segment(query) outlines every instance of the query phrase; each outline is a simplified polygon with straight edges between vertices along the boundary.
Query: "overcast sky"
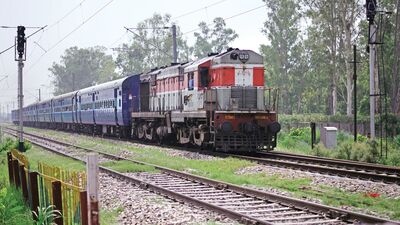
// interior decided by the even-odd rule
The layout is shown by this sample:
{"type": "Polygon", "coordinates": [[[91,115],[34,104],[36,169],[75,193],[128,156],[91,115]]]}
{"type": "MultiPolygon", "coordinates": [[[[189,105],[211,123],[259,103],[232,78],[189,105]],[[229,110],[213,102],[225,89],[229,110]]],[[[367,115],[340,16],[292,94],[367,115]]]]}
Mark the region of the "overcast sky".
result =
{"type": "MultiPolygon", "coordinates": [[[[124,26],[133,27],[139,22],[150,17],[155,13],[170,14],[173,18],[199,9],[196,13],[180,17],[175,20],[176,24],[180,26],[183,33],[195,29],[200,21],[212,22],[215,17],[227,18],[263,5],[262,0],[206,0],[202,1],[196,0],[149,0],[143,1],[127,0],[0,0],[0,26],[15,26],[20,25],[36,27],[48,25],[48,29],[38,33],[28,40],[27,51],[27,58],[24,69],[24,84],[25,106],[37,100],[38,89],[42,89],[42,99],[50,97],[52,92],[50,73],[48,69],[54,62],[58,62],[65,49],[72,46],[87,47],[99,45],[111,48],[127,42],[131,36],[124,30],[124,26]],[[66,35],[77,28],[78,29],[66,38],[66,35]],[[88,20],[96,11],[100,11],[89,20],[88,20]],[[84,21],[88,21],[79,28],[84,21]]],[[[246,49],[251,49],[258,52],[260,44],[267,43],[267,39],[261,32],[267,11],[265,7],[261,7],[245,14],[226,20],[227,26],[234,29],[240,35],[231,46],[246,49]]],[[[0,55],[0,80],[5,76],[9,78],[0,81],[0,96],[1,111],[5,110],[4,105],[8,103],[11,109],[14,101],[17,108],[17,64],[14,60],[14,49],[0,55]]],[[[16,28],[8,29],[0,28],[0,52],[14,43],[16,28]]],[[[191,45],[194,41],[193,33],[184,36],[191,45]]],[[[26,35],[33,33],[37,29],[26,29],[26,35]]],[[[110,48],[109,53],[113,53],[110,48]]]]}

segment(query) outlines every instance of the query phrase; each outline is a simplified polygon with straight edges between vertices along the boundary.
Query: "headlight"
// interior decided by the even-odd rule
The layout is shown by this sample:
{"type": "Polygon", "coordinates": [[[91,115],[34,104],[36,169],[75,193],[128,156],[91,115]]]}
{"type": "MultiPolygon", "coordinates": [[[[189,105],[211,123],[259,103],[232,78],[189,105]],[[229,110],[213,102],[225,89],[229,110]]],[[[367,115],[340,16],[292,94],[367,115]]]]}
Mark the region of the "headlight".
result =
{"type": "Polygon", "coordinates": [[[268,131],[274,134],[278,133],[281,129],[281,125],[277,122],[273,122],[269,124],[268,125],[268,131]]]}

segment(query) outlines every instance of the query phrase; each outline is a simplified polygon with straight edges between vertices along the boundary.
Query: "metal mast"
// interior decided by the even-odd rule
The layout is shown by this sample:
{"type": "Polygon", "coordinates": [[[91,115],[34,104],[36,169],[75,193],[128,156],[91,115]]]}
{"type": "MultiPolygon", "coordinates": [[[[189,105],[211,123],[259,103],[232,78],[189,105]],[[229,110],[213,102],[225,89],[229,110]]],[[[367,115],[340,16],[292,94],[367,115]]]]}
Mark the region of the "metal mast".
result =
{"type": "Polygon", "coordinates": [[[375,24],[374,23],[374,17],[376,13],[376,8],[377,4],[376,0],[366,0],[366,11],[367,19],[369,22],[369,33],[368,38],[369,50],[370,56],[369,54],[370,70],[370,137],[371,139],[375,139],[375,95],[376,97],[375,91],[375,87],[374,74],[375,70],[376,44],[376,32],[377,28],[375,24]]]}
{"type": "Polygon", "coordinates": [[[177,47],[176,32],[176,26],[174,23],[171,28],[172,30],[173,46],[173,63],[177,63],[178,54],[177,51],[177,47]]]}

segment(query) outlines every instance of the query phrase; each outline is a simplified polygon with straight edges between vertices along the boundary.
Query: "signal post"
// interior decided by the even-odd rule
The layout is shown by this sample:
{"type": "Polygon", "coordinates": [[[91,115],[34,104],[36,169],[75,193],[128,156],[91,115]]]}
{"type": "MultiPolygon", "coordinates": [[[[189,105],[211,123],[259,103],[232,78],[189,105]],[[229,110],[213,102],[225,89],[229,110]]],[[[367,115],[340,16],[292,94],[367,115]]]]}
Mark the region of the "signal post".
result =
{"type": "Polygon", "coordinates": [[[23,26],[18,26],[17,29],[16,45],[15,57],[15,61],[18,61],[18,103],[19,133],[19,143],[18,148],[21,152],[25,151],[24,147],[23,130],[23,114],[22,110],[23,108],[23,74],[24,61],[26,60],[26,46],[25,31],[25,27],[23,26]]]}

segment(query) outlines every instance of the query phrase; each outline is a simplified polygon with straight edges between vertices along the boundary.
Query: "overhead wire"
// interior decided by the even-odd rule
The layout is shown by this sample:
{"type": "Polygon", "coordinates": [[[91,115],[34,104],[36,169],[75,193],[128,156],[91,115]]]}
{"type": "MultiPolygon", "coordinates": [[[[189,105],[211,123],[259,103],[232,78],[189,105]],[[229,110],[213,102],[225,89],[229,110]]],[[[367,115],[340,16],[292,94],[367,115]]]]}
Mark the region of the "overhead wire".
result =
{"type": "Polygon", "coordinates": [[[138,37],[149,44],[150,45],[156,48],[160,51],[166,55],[170,57],[174,57],[172,55],[164,50],[161,50],[159,47],[152,43],[147,41],[145,38],[137,34],[130,29],[131,28],[124,27],[126,30],[132,33],[136,36],[138,37]]]}
{"type": "MultiPolygon", "coordinates": [[[[224,21],[240,16],[251,12],[266,6],[266,4],[265,4],[258,6],[248,10],[244,11],[241,12],[228,17],[223,18],[224,21]]],[[[193,32],[198,30],[202,28],[198,27],[196,28],[183,33],[182,35],[186,35],[193,32]]],[[[206,24],[207,27],[213,24],[211,23],[206,24]]]]}
{"type": "MultiPolygon", "coordinates": [[[[71,14],[83,4],[83,3],[88,0],[82,0],[80,3],[69,11],[62,17],[54,23],[47,27],[47,29],[45,29],[42,27],[37,27],[25,26],[25,28],[36,28],[44,31],[44,32],[50,29],[61,22],[63,20],[71,14]]],[[[6,49],[1,52],[0,53],[1,54],[5,52],[14,47],[15,47],[15,44],[6,49]]],[[[18,27],[4,26],[0,26],[2,28],[16,28],[18,27]]],[[[26,38],[28,39],[31,35],[26,38]]]]}
{"type": "Polygon", "coordinates": [[[107,2],[107,3],[97,10],[90,16],[86,19],[80,24],[68,33],[65,35],[58,41],[54,44],[44,53],[29,67],[28,71],[30,71],[33,67],[37,65],[37,64],[42,58],[42,57],[48,53],[56,47],[67,38],[75,32],[89,21],[93,18],[104,9],[114,1],[115,0],[111,0],[107,2]]]}
{"type": "Polygon", "coordinates": [[[209,8],[219,4],[228,0],[221,0],[216,2],[215,2],[206,6],[196,9],[180,15],[172,18],[170,19],[176,21],[176,19],[190,15],[195,13],[199,11],[205,10],[209,8]]]}

